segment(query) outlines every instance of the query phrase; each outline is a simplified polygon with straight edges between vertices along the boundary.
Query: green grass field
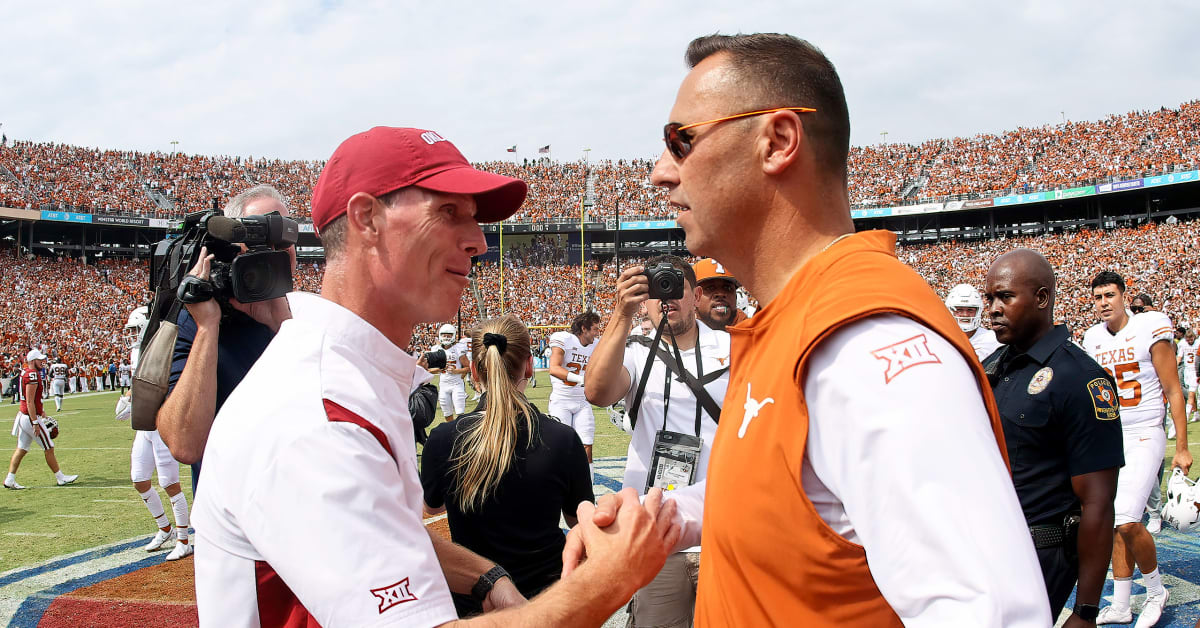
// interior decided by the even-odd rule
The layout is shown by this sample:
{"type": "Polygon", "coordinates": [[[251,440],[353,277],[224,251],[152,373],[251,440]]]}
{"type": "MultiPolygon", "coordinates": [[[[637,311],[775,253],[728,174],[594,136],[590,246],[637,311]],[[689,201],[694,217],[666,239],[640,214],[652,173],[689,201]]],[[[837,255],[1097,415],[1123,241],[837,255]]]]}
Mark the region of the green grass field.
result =
{"type": "MultiPolygon", "coordinates": [[[[60,420],[61,432],[55,451],[64,472],[81,475],[77,483],[59,488],[47,467],[40,449],[36,446],[25,456],[17,475],[20,483],[30,488],[22,491],[0,490],[0,572],[43,562],[53,557],[155,532],[154,522],[130,482],[130,450],[134,436],[129,424],[113,419],[117,392],[66,397],[63,412],[50,413],[60,420]]],[[[624,456],[630,439],[608,421],[606,410],[596,408],[596,438],[594,457],[624,456]]],[[[538,372],[538,387],[527,390],[529,398],[544,412],[550,391],[549,374],[538,372]]],[[[190,466],[180,465],[181,482],[190,504],[192,500],[190,466]]],[[[17,407],[4,402],[0,407],[5,436],[17,407]]],[[[17,439],[9,435],[3,449],[6,466],[17,439]]],[[[167,496],[155,482],[154,486],[169,511],[167,496]]],[[[46,409],[53,411],[53,400],[47,400],[46,409]]],[[[434,426],[443,422],[440,412],[434,426]]]]}

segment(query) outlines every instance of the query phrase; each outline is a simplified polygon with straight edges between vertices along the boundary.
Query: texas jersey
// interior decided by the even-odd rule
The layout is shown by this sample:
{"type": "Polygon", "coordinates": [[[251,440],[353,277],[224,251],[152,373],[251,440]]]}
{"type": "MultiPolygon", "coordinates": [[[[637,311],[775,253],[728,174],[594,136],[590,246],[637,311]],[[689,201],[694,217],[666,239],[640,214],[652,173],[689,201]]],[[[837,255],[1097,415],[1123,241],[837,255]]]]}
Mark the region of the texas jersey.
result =
{"type": "Polygon", "coordinates": [[[59,362],[52,365],[49,370],[52,379],[61,380],[65,380],[68,375],[68,365],[59,362]]]}
{"type": "Polygon", "coordinates": [[[1114,334],[1109,331],[1105,323],[1096,324],[1085,333],[1083,345],[1086,352],[1111,374],[1117,382],[1121,420],[1123,428],[1160,427],[1165,413],[1165,405],[1162,387],[1152,361],[1150,349],[1156,342],[1173,340],[1173,327],[1168,317],[1160,312],[1145,312],[1131,316],[1124,328],[1114,334]]]}
{"type": "Polygon", "coordinates": [[[995,332],[979,326],[969,338],[971,344],[974,349],[978,359],[982,362],[986,358],[998,349],[1001,345],[997,339],[995,332]]]}
{"type": "Polygon", "coordinates": [[[445,351],[447,358],[446,367],[440,377],[440,386],[466,386],[461,375],[445,372],[451,369],[462,368],[459,362],[460,358],[465,355],[466,350],[464,344],[460,342],[444,349],[440,344],[432,347],[430,351],[435,352],[440,350],[445,351]]]}
{"type": "MultiPolygon", "coordinates": [[[[560,331],[551,335],[549,345],[551,349],[558,348],[564,352],[563,365],[568,372],[583,376],[591,355],[597,343],[593,341],[590,345],[584,346],[580,343],[578,337],[567,331],[560,331]]],[[[567,382],[552,376],[552,384],[551,399],[585,399],[584,387],[574,382],[567,382]]]]}
{"type": "Polygon", "coordinates": [[[1197,349],[1200,348],[1200,339],[1192,343],[1188,343],[1186,339],[1181,339],[1177,346],[1178,357],[1184,368],[1184,378],[1185,382],[1195,382],[1197,379],[1197,349]]]}

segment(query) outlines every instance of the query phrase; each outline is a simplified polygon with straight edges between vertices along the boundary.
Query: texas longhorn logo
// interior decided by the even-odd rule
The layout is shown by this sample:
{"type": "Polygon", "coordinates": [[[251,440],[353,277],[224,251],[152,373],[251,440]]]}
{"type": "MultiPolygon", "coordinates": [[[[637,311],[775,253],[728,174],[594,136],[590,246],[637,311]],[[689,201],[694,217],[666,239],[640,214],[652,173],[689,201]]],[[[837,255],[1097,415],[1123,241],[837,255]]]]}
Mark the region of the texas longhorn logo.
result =
{"type": "Polygon", "coordinates": [[[379,613],[381,614],[393,607],[405,602],[414,601],[418,599],[409,589],[409,577],[398,582],[384,587],[369,590],[379,601],[379,613]]]}
{"type": "Polygon", "coordinates": [[[940,359],[929,349],[925,333],[870,351],[875,358],[886,362],[885,383],[889,383],[902,372],[914,366],[925,364],[941,363],[940,359]]]}
{"type": "Polygon", "coordinates": [[[744,438],[749,425],[752,420],[757,417],[762,408],[766,405],[776,403],[772,397],[768,397],[761,401],[756,400],[752,397],[751,390],[751,384],[748,381],[746,401],[743,407],[744,411],[743,419],[738,432],[738,439],[744,438]]]}

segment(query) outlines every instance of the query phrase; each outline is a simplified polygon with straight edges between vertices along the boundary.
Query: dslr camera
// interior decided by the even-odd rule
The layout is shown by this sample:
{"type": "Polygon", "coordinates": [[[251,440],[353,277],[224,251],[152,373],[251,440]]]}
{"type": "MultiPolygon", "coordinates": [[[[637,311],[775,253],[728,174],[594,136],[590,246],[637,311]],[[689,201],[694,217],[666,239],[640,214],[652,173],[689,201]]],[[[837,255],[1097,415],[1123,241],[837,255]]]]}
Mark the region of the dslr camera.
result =
{"type": "Polygon", "coordinates": [[[428,352],[424,352],[423,356],[427,363],[429,369],[445,369],[447,364],[447,355],[445,351],[441,349],[428,352]]]}
{"type": "Polygon", "coordinates": [[[236,219],[225,217],[216,209],[188,214],[176,233],[155,244],[151,264],[151,287],[155,292],[157,301],[177,296],[185,303],[195,303],[214,298],[226,305],[231,297],[245,304],[282,297],[292,289],[291,260],[285,249],[295,244],[298,236],[298,223],[275,212],[236,219]],[[202,246],[214,257],[208,282],[187,275],[197,262],[202,246]],[[241,245],[248,249],[244,254],[241,245]]]}
{"type": "Polygon", "coordinates": [[[668,263],[661,262],[649,266],[644,269],[643,275],[647,277],[649,284],[649,298],[662,300],[673,299],[679,299],[683,297],[685,278],[683,272],[668,263]]]}

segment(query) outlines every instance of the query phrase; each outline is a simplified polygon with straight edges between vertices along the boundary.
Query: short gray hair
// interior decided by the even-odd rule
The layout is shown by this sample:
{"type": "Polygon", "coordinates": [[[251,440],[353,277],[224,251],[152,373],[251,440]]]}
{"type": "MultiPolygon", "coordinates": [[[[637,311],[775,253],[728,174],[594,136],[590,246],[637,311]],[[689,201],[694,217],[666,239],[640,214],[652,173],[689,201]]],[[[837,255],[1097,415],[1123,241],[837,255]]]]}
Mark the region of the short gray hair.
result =
{"type": "Polygon", "coordinates": [[[271,198],[279,201],[291,213],[291,207],[279,191],[274,187],[268,184],[259,184],[241,192],[228,201],[223,210],[224,216],[232,218],[242,218],[245,214],[245,207],[253,201],[262,198],[271,198]]]}

